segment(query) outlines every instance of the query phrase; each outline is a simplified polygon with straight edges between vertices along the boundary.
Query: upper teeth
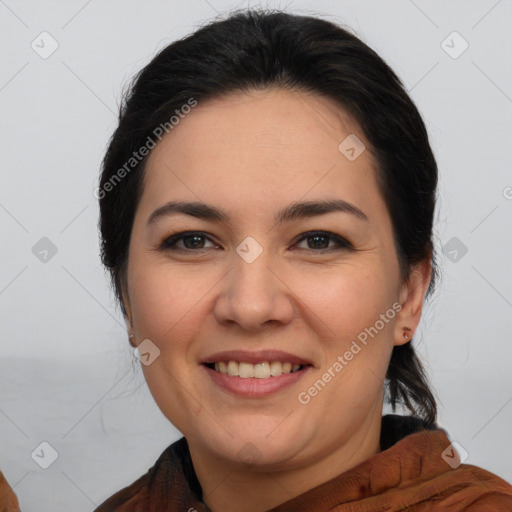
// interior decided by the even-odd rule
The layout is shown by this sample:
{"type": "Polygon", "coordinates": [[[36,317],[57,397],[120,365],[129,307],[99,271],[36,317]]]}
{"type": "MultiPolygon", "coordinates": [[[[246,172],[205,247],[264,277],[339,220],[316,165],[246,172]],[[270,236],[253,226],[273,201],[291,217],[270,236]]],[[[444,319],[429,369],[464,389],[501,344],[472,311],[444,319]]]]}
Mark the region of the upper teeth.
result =
{"type": "Polygon", "coordinates": [[[273,362],[262,362],[255,364],[234,361],[224,362],[223,361],[215,363],[215,370],[230,376],[237,376],[243,378],[260,378],[260,379],[279,376],[283,374],[287,374],[299,370],[301,366],[300,364],[293,364],[289,362],[271,361],[273,362]]]}

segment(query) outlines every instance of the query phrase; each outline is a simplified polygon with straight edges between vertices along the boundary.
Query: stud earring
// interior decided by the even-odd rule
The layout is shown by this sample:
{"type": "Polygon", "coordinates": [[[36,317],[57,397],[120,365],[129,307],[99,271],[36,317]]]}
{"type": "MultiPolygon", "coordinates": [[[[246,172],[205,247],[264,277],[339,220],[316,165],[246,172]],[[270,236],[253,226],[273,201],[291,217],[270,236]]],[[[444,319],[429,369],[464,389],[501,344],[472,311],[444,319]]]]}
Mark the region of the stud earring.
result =
{"type": "Polygon", "coordinates": [[[405,340],[410,340],[411,338],[411,329],[408,327],[404,327],[403,330],[403,336],[405,340]]]}

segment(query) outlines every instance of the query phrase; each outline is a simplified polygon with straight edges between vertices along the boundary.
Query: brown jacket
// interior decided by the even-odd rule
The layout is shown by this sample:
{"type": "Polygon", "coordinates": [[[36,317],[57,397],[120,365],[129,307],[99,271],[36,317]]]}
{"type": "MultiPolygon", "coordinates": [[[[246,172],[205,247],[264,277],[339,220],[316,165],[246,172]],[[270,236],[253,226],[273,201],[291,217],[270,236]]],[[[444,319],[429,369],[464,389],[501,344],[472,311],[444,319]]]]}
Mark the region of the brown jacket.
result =
{"type": "Polygon", "coordinates": [[[9,485],[4,476],[0,470],[0,512],[20,512],[18,501],[16,496],[9,485]]]}
{"type": "MultiPolygon", "coordinates": [[[[320,485],[274,508],[270,512],[439,512],[512,512],[512,486],[494,474],[472,465],[458,464],[458,454],[450,448],[450,442],[445,431],[434,426],[429,429],[417,418],[388,415],[383,417],[381,436],[381,451],[355,467],[320,485]]],[[[201,488],[194,472],[186,439],[181,438],[166,449],[149,471],[127,487],[116,493],[97,508],[94,512],[164,512],[178,511],[211,512],[210,508],[202,502],[201,488]]]]}

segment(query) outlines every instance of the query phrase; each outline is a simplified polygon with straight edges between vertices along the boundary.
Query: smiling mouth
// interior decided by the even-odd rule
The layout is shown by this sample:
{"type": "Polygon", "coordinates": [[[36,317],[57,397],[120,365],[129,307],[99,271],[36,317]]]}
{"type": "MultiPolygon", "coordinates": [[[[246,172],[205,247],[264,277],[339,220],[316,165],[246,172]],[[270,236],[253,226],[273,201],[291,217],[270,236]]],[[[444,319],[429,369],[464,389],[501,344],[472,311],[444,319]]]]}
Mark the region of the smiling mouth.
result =
{"type": "Polygon", "coordinates": [[[231,377],[238,377],[244,379],[252,378],[265,379],[272,377],[278,377],[285,374],[296,373],[312,365],[307,364],[303,365],[289,362],[273,361],[263,361],[255,364],[230,360],[231,361],[221,361],[214,363],[202,363],[212,370],[231,377]]]}

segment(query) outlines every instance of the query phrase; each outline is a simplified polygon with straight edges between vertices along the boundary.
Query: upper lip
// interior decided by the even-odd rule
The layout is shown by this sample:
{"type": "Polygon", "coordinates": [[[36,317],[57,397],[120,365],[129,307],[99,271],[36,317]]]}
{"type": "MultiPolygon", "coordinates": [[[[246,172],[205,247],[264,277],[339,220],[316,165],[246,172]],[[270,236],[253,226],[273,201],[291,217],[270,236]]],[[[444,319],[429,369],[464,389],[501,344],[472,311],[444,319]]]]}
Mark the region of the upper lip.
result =
{"type": "Polygon", "coordinates": [[[303,365],[310,364],[312,365],[311,361],[291,353],[278,350],[264,350],[254,351],[232,350],[230,351],[224,351],[215,353],[205,358],[200,362],[205,363],[212,363],[232,361],[241,362],[245,362],[254,364],[267,361],[272,362],[272,361],[289,362],[293,364],[299,364],[303,365]]]}

